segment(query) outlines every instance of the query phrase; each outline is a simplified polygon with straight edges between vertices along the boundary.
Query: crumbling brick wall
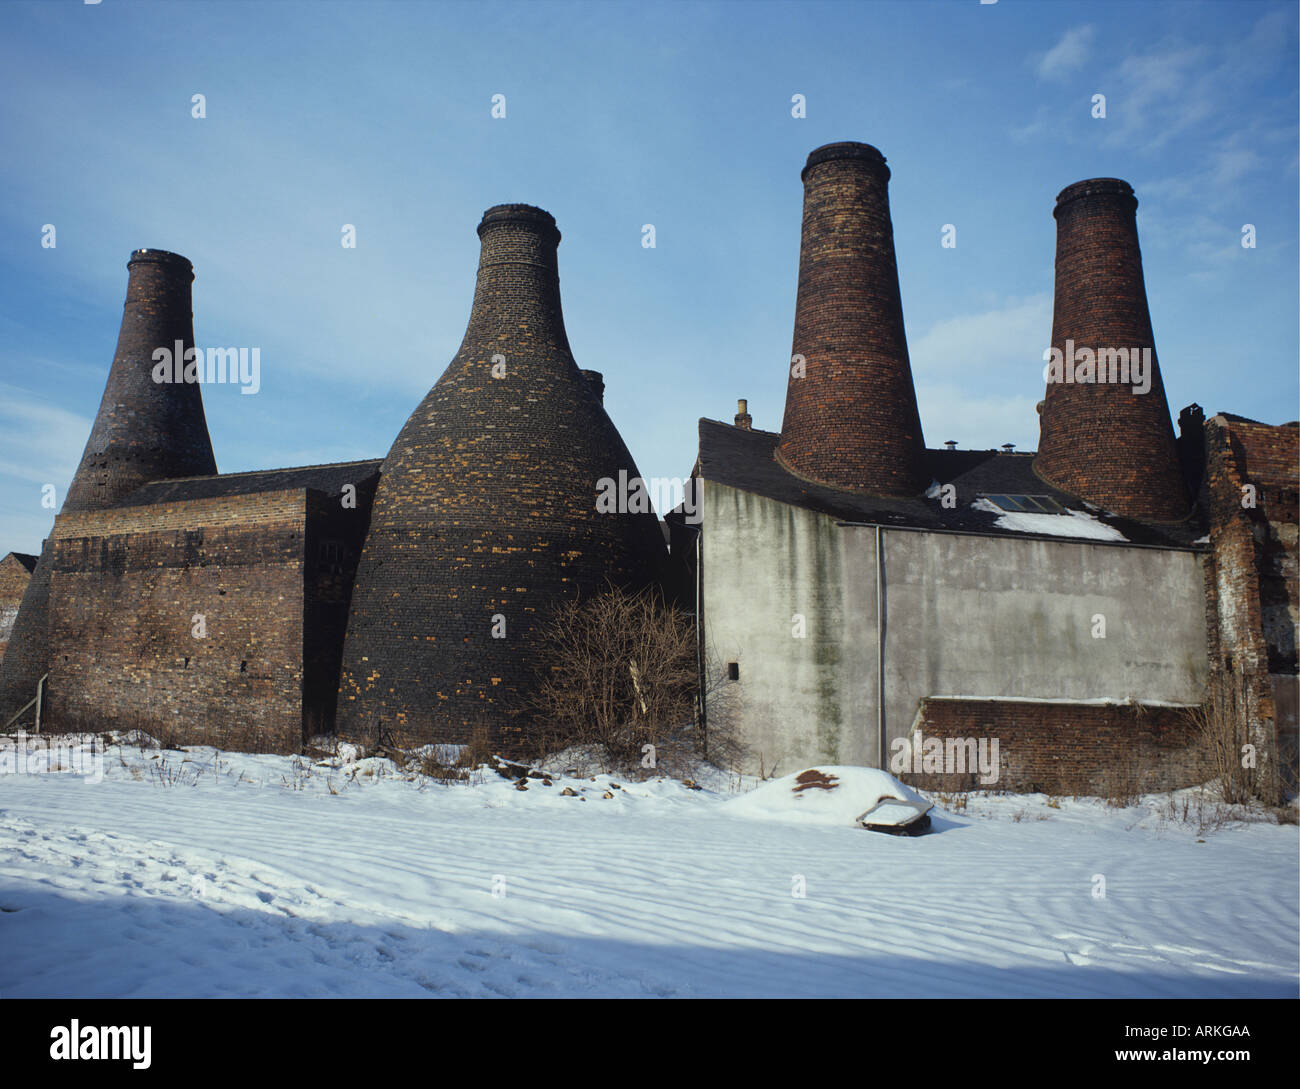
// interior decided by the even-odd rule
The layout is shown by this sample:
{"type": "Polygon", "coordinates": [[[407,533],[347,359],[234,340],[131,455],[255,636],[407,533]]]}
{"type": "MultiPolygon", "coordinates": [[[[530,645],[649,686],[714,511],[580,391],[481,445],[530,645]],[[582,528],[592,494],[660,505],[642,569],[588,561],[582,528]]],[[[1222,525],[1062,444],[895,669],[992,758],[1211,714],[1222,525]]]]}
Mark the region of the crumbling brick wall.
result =
{"type": "Polygon", "coordinates": [[[909,738],[938,739],[946,750],[949,739],[998,740],[998,776],[996,782],[981,782],[974,770],[957,771],[949,764],[939,773],[905,771],[898,776],[906,783],[923,790],[961,791],[979,789],[1029,793],[1097,796],[1164,791],[1193,785],[1202,778],[1192,723],[1185,708],[1137,703],[1075,703],[1048,701],[929,698],[922,700],[909,738]]]}
{"type": "Polygon", "coordinates": [[[1297,572],[1297,530],[1300,519],[1300,466],[1296,424],[1272,426],[1221,414],[1206,423],[1206,483],[1212,556],[1207,565],[1207,610],[1211,619],[1209,640],[1212,674],[1221,684],[1233,678],[1244,687],[1260,768],[1267,771],[1266,791],[1274,794],[1294,789],[1296,774],[1297,619],[1300,615],[1297,572]]]}
{"type": "Polygon", "coordinates": [[[21,601],[30,581],[35,558],[10,552],[0,562],[0,660],[2,660],[11,635],[21,601]]]}

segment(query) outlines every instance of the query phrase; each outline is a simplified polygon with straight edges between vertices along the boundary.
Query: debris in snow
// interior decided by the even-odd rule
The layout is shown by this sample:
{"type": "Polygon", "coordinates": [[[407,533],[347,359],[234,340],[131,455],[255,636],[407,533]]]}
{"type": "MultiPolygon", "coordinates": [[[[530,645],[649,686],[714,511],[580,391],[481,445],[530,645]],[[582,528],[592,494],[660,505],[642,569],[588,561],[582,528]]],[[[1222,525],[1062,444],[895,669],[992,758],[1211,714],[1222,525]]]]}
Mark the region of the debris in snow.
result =
{"type": "Polygon", "coordinates": [[[808,789],[817,788],[828,790],[833,790],[838,784],[838,778],[833,775],[827,775],[816,769],[810,769],[799,774],[796,778],[796,784],[792,790],[796,794],[808,789]]]}
{"type": "Polygon", "coordinates": [[[928,808],[930,804],[921,795],[887,773],[876,769],[854,766],[819,766],[763,783],[748,793],[722,803],[722,809],[735,815],[767,820],[852,826],[858,825],[861,818],[887,799],[928,808]]]}
{"type": "Polygon", "coordinates": [[[933,807],[932,803],[907,801],[897,798],[887,797],[859,816],[858,823],[869,830],[902,835],[919,835],[929,830],[931,825],[929,812],[933,807]]]}

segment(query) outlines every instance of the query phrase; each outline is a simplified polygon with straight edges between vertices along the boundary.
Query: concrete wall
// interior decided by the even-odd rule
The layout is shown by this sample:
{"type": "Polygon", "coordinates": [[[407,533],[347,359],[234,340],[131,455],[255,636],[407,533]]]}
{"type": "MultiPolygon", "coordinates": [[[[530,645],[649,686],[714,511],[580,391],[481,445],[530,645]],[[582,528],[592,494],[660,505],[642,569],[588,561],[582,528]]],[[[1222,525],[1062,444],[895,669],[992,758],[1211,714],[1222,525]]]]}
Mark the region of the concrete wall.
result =
{"type": "MultiPolygon", "coordinates": [[[[885,530],[883,534],[886,741],[906,735],[924,696],[1028,697],[1042,699],[1134,699],[1190,703],[1200,700],[1206,676],[1205,609],[1202,559],[1194,553],[1099,544],[885,530]],[[1105,639],[1092,638],[1095,614],[1105,616],[1105,639]]],[[[788,773],[813,762],[878,765],[874,529],[836,526],[836,520],[705,480],[702,491],[705,641],[719,669],[738,662],[740,680],[710,706],[729,707],[746,748],[746,770],[788,773]],[[795,635],[796,613],[805,617],[805,636],[795,635]]]]}

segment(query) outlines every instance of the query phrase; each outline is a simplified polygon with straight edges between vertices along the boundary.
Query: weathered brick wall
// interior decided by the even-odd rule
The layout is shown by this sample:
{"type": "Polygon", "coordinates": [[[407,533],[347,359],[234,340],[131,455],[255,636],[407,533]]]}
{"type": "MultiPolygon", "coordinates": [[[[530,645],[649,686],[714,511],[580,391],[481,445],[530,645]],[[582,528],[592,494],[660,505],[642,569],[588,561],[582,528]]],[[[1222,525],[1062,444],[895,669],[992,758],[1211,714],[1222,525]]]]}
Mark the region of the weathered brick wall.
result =
{"type": "Polygon", "coordinates": [[[478,228],[482,247],[472,312],[462,345],[447,369],[402,428],[384,464],[351,604],[338,704],[338,727],[342,734],[420,742],[469,742],[476,728],[485,729],[506,749],[522,742],[526,700],[537,684],[539,628],[563,596],[598,594],[608,581],[638,587],[659,578],[667,552],[654,514],[597,510],[598,481],[639,476],[630,454],[570,351],[561,310],[557,257],[559,233],[550,214],[523,204],[490,208],[478,228]]]}
{"type": "Polygon", "coordinates": [[[954,791],[980,789],[1061,795],[1108,796],[1118,792],[1157,792],[1193,785],[1203,778],[1193,740],[1193,729],[1184,709],[1170,706],[1116,703],[1077,703],[929,698],[922,700],[910,736],[940,739],[998,739],[998,780],[992,784],[980,783],[975,772],[931,774],[906,772],[898,777],[919,789],[954,791]]]}
{"type": "Polygon", "coordinates": [[[305,491],[295,490],[107,510],[74,512],[56,522],[49,612],[51,673],[48,720],[52,729],[137,727],[182,743],[205,743],[264,751],[296,751],[302,741],[305,491]],[[203,616],[204,636],[195,637],[196,615],[203,616]]]}
{"type": "Polygon", "coordinates": [[[10,553],[0,560],[0,660],[3,659],[23,596],[31,580],[31,570],[16,554],[10,553]]]}
{"type": "Polygon", "coordinates": [[[857,143],[836,143],[812,151],[802,174],[805,187],[797,301],[792,353],[805,357],[805,375],[790,374],[778,457],[792,472],[819,482],[872,494],[917,495],[930,483],[924,471],[924,444],[906,344],[888,197],[889,169],[877,148],[857,143]]]}
{"type": "MultiPolygon", "coordinates": [[[[6,722],[36,696],[41,678],[49,669],[48,642],[48,607],[52,542],[48,538],[44,543],[35,569],[22,597],[4,656],[0,661],[0,725],[6,722]]],[[[35,717],[34,709],[29,709],[19,721],[23,724],[31,724],[35,717]]]]}
{"type": "Polygon", "coordinates": [[[1120,180],[1102,178],[1075,183],[1059,193],[1054,213],[1058,224],[1052,346],[1065,353],[1068,339],[1078,348],[1151,348],[1152,386],[1146,394],[1133,393],[1133,384],[1048,382],[1041,413],[1041,436],[1034,469],[1053,485],[1117,513],[1134,518],[1171,521],[1185,518],[1190,513],[1190,502],[1180,468],[1166,396],[1158,368],[1142,270],[1135,216],[1137,201],[1129,184],[1120,180]]]}
{"type": "Polygon", "coordinates": [[[1294,788],[1297,775],[1296,713],[1297,621],[1300,616],[1300,580],[1297,567],[1297,532],[1300,521],[1300,449],[1294,424],[1277,427],[1220,415],[1206,422],[1207,486],[1213,555],[1207,567],[1207,611],[1210,617],[1211,666],[1220,683],[1237,677],[1244,686],[1258,744],[1268,763],[1281,776],[1278,786],[1294,788]],[[1247,484],[1254,487],[1254,506],[1243,502],[1247,484]]]}

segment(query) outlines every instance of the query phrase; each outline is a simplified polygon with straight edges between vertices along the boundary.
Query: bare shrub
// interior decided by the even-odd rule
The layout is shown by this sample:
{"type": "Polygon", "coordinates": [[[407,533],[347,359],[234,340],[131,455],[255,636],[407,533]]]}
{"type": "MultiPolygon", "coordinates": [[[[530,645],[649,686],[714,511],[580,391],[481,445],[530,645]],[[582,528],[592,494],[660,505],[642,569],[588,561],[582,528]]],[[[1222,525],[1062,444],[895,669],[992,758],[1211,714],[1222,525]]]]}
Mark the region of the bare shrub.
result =
{"type": "Polygon", "coordinates": [[[1219,788],[1222,801],[1228,804],[1250,805],[1266,801],[1262,796],[1266,786],[1258,768],[1245,766],[1245,747],[1256,743],[1252,728],[1252,712],[1247,679],[1242,673],[1215,674],[1211,679],[1204,702],[1186,712],[1193,729],[1202,766],[1202,774],[1219,788]]]}
{"type": "Polygon", "coordinates": [[[612,586],[598,596],[565,601],[540,633],[541,655],[540,685],[531,703],[541,750],[551,754],[574,745],[600,745],[613,765],[629,769],[641,766],[646,745],[654,746],[656,765],[689,734],[694,723],[698,685],[694,628],[688,615],[650,588],[635,594],[612,586]]]}
{"type": "MultiPolygon", "coordinates": [[[[1143,748],[1131,742],[1122,746],[1122,755],[1117,759],[1108,763],[1099,776],[1102,797],[1106,799],[1107,805],[1116,808],[1126,808],[1136,805],[1147,791],[1154,777],[1153,756],[1143,748]]],[[[1135,718],[1139,719],[1143,711],[1139,708],[1135,713],[1135,718]]]]}
{"type": "Polygon", "coordinates": [[[484,725],[475,725],[472,730],[470,743],[463,747],[457,761],[457,767],[471,771],[492,760],[494,754],[491,731],[484,725]]]}

